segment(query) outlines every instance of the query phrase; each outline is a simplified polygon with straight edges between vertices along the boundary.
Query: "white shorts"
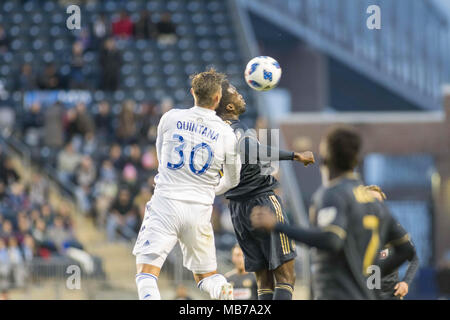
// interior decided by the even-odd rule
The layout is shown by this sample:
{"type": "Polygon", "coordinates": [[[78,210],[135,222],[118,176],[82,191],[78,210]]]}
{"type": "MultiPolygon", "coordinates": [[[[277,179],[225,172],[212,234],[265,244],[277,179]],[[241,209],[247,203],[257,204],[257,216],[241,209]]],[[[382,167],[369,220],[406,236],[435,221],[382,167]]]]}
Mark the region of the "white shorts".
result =
{"type": "Polygon", "coordinates": [[[154,195],[151,200],[147,203],[144,218],[133,252],[136,257],[136,264],[150,264],[161,268],[168,255],[178,240],[183,254],[183,265],[188,269],[197,274],[201,274],[211,272],[217,269],[215,245],[213,229],[211,223],[212,205],[201,204],[165,198],[160,196],[154,195]]]}

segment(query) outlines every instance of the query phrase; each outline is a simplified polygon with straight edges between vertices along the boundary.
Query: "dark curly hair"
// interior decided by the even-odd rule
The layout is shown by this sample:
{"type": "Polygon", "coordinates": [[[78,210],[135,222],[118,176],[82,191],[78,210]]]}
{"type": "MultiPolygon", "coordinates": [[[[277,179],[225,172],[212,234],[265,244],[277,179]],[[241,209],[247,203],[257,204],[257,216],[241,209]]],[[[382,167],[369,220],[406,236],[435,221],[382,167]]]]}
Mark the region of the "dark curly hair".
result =
{"type": "Polygon", "coordinates": [[[353,170],[359,162],[359,154],[362,144],[361,136],[353,129],[349,127],[337,127],[332,129],[325,135],[325,141],[328,153],[327,158],[327,164],[339,170],[346,171],[353,170]]]}
{"type": "Polygon", "coordinates": [[[216,112],[218,116],[221,116],[227,113],[226,109],[227,105],[232,104],[233,102],[233,95],[229,93],[228,89],[229,89],[231,85],[229,81],[227,79],[223,79],[221,84],[222,90],[222,97],[218,107],[217,106],[216,112]]]}

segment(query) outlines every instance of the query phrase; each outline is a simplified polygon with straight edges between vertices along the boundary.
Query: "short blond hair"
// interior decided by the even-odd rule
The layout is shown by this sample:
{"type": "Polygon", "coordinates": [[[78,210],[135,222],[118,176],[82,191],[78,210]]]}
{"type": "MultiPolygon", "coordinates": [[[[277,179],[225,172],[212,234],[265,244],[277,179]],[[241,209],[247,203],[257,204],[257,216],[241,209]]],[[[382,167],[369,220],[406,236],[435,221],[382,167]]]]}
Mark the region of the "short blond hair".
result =
{"type": "Polygon", "coordinates": [[[368,190],[376,192],[380,194],[383,200],[386,200],[387,198],[385,194],[379,186],[375,185],[372,185],[364,187],[368,190]]]}
{"type": "Polygon", "coordinates": [[[210,106],[214,104],[214,96],[222,87],[222,81],[226,78],[225,74],[217,72],[213,67],[208,70],[197,74],[191,75],[191,85],[199,106],[210,106]]]}

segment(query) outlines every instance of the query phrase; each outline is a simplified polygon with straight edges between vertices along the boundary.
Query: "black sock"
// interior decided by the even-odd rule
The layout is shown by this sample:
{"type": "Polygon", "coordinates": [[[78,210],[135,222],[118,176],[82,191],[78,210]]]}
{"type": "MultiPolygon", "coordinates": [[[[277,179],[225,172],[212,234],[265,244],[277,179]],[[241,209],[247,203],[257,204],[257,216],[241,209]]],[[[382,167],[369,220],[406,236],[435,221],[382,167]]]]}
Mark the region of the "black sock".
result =
{"type": "Polygon", "coordinates": [[[272,289],[259,289],[257,290],[258,296],[258,300],[273,300],[273,295],[274,293],[272,289]]]}
{"type": "Polygon", "coordinates": [[[273,300],[292,300],[293,288],[293,286],[287,283],[277,283],[277,284],[275,287],[275,292],[273,298],[273,300]]]}

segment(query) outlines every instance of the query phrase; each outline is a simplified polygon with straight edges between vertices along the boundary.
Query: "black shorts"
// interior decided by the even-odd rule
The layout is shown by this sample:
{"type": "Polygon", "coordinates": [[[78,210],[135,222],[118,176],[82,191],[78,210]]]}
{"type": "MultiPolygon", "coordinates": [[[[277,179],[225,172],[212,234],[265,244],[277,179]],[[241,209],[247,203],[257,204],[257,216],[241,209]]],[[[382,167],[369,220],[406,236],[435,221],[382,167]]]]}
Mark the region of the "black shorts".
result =
{"type": "Polygon", "coordinates": [[[265,206],[271,208],[279,222],[288,223],[288,219],[284,213],[281,203],[280,198],[273,193],[267,193],[245,201],[238,201],[230,200],[229,206],[232,220],[235,232],[238,242],[244,253],[245,267],[246,271],[250,272],[254,272],[262,270],[273,270],[288,261],[294,259],[297,255],[295,249],[295,243],[284,234],[276,232],[269,233],[263,230],[254,229],[251,224],[250,215],[253,207],[258,206],[265,206]]]}

